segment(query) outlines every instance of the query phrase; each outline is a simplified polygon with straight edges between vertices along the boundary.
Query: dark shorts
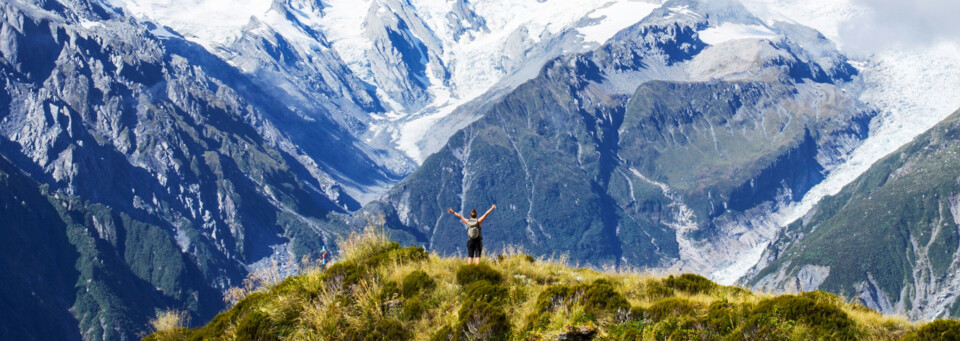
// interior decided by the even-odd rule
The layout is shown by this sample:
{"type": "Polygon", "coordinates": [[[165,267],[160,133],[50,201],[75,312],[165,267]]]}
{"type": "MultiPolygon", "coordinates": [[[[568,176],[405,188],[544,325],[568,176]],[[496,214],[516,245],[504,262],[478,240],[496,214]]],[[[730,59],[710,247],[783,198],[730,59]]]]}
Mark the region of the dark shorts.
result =
{"type": "Polygon", "coordinates": [[[481,255],[483,245],[482,242],[482,238],[470,238],[467,242],[468,257],[472,258],[475,257],[479,258],[481,255]]]}

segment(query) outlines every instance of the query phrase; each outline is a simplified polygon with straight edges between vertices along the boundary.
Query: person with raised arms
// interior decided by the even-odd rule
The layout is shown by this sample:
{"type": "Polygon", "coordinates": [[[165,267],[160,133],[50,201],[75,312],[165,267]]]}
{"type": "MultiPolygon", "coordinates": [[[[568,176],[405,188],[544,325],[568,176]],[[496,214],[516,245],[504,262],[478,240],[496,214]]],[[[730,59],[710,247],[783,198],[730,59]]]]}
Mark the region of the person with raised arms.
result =
{"type": "Polygon", "coordinates": [[[482,249],[482,243],[481,224],[496,207],[494,203],[489,210],[482,216],[478,219],[476,209],[472,209],[469,220],[465,218],[451,208],[448,208],[448,212],[459,218],[466,226],[468,238],[467,244],[468,256],[468,264],[480,264],[482,249]]]}

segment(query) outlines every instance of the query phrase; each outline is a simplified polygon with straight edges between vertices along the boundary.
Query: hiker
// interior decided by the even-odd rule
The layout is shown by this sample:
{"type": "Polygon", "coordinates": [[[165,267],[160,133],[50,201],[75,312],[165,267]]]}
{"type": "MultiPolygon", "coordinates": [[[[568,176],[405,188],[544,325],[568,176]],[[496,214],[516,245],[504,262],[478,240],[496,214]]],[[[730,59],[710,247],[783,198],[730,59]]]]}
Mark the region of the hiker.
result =
{"type": "Polygon", "coordinates": [[[448,208],[448,212],[453,214],[461,220],[467,227],[468,239],[467,243],[468,257],[468,264],[480,264],[480,260],[482,249],[482,245],[481,224],[496,207],[495,203],[483,216],[478,219],[476,209],[472,209],[470,215],[470,219],[466,219],[451,208],[448,208]]]}

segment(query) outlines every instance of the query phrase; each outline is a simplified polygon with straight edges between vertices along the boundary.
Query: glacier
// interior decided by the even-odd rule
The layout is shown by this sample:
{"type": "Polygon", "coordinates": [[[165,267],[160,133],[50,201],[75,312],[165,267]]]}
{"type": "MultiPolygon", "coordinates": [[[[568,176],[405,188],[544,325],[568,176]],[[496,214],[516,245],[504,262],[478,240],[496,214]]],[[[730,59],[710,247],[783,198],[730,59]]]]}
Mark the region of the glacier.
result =
{"type": "MultiPolygon", "coordinates": [[[[824,180],[807,192],[800,201],[785,204],[765,217],[756,218],[769,228],[779,229],[803,217],[825,196],[834,195],[864,172],[874,163],[940,122],[960,106],[960,63],[960,42],[946,42],[908,51],[893,47],[874,51],[868,55],[854,55],[850,60],[860,73],[859,84],[846,90],[856,93],[861,101],[875,106],[880,112],[871,135],[841,163],[833,165],[824,180]]],[[[865,14],[866,10],[849,1],[796,1],[744,0],[744,4],[754,12],[770,21],[789,20],[817,29],[834,42],[842,42],[839,26],[865,14]]],[[[757,246],[749,252],[747,260],[716,271],[712,277],[720,283],[732,284],[757,266],[766,244],[757,246]]],[[[842,44],[838,43],[840,50],[844,51],[842,44]]]]}

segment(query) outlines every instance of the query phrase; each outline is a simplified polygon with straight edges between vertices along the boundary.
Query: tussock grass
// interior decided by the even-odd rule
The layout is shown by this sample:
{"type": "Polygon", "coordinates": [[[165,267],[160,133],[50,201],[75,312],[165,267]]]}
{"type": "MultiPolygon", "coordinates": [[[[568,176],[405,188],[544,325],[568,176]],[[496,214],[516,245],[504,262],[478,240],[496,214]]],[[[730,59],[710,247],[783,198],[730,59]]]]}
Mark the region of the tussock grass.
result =
{"type": "Polygon", "coordinates": [[[478,266],[465,264],[464,259],[436,257],[417,247],[403,247],[388,240],[382,231],[374,227],[341,240],[340,260],[326,269],[314,268],[275,284],[263,285],[249,292],[231,309],[219,315],[205,327],[189,330],[169,321],[147,339],[164,340],[242,339],[345,340],[555,340],[562,336],[573,339],[624,340],[818,340],[839,340],[848,339],[885,340],[955,333],[960,330],[960,324],[941,323],[931,328],[918,327],[901,317],[883,315],[823,291],[781,296],[753,293],[742,288],[718,285],[700,276],[686,274],[663,277],[636,271],[603,271],[569,267],[565,260],[536,259],[513,247],[478,266]]]}
{"type": "Polygon", "coordinates": [[[243,280],[242,285],[238,287],[230,287],[224,294],[223,299],[225,303],[232,305],[236,304],[239,300],[256,291],[272,287],[284,279],[279,263],[273,259],[270,263],[263,267],[255,269],[249,273],[247,277],[243,280]]]}
{"type": "Polygon", "coordinates": [[[150,321],[150,325],[157,340],[178,340],[185,339],[188,334],[186,328],[189,324],[190,318],[188,312],[177,310],[166,310],[158,313],[156,317],[150,321]]]}

